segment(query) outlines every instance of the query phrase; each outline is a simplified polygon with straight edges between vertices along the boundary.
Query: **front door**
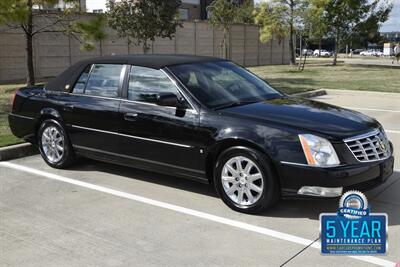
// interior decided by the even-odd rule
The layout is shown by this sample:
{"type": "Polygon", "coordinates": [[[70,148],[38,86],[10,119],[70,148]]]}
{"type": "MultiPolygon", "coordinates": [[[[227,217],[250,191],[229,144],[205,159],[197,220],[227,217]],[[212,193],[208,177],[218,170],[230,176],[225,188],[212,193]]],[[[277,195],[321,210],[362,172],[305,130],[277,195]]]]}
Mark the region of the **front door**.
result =
{"type": "Polygon", "coordinates": [[[137,163],[150,164],[156,168],[167,168],[171,170],[172,174],[183,174],[187,176],[200,177],[204,177],[204,166],[201,159],[202,155],[200,149],[198,133],[199,115],[197,111],[186,102],[177,87],[163,71],[137,66],[132,66],[129,72],[128,82],[126,88],[126,99],[123,99],[120,106],[120,144],[121,153],[132,159],[137,161],[137,163]],[[171,106],[160,106],[156,104],[157,95],[163,93],[171,93],[175,94],[184,101],[187,108],[178,108],[171,106]]]}

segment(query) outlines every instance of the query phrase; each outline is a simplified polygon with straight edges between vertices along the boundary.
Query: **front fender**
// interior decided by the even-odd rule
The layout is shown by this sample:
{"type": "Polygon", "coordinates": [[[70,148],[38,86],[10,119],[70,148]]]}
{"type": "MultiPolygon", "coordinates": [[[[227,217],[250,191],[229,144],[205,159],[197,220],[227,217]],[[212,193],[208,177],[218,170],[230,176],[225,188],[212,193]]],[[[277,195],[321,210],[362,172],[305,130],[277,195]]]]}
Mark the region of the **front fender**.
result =
{"type": "Polygon", "coordinates": [[[303,162],[305,158],[297,133],[290,132],[283,129],[262,125],[257,125],[244,129],[232,130],[228,135],[225,128],[218,135],[217,143],[223,142],[223,140],[242,140],[252,144],[270,157],[275,162],[285,161],[298,162],[303,162]]]}
{"type": "Polygon", "coordinates": [[[210,132],[210,151],[214,151],[224,143],[229,143],[237,145],[247,145],[257,149],[266,154],[273,162],[287,161],[292,162],[305,163],[305,157],[300,143],[298,137],[299,132],[295,129],[279,125],[271,125],[263,123],[259,123],[240,118],[224,117],[223,120],[210,117],[202,119],[205,120],[208,125],[213,124],[213,126],[208,128],[210,132]]]}

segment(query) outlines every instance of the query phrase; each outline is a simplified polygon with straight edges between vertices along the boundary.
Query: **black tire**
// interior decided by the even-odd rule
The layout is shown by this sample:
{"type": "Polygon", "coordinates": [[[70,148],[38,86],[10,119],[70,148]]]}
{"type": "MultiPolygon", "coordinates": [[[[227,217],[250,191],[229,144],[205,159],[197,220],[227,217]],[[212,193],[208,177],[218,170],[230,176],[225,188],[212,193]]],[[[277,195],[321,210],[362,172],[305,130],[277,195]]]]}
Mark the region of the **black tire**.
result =
{"type": "Polygon", "coordinates": [[[60,169],[66,168],[74,162],[75,156],[71,143],[67,134],[65,130],[61,124],[57,121],[53,119],[43,120],[38,130],[37,137],[38,144],[40,153],[42,157],[49,166],[60,169]],[[59,135],[57,136],[62,136],[62,142],[63,152],[58,160],[52,160],[46,154],[46,147],[42,141],[43,132],[47,129],[53,128],[57,129],[59,135]]]}
{"type": "Polygon", "coordinates": [[[278,180],[272,168],[269,158],[257,150],[245,147],[232,147],[222,152],[217,160],[214,173],[214,185],[220,197],[227,206],[236,211],[253,214],[262,212],[273,206],[280,199],[280,190],[278,180]],[[236,157],[244,157],[251,160],[258,168],[262,175],[263,188],[262,192],[257,201],[251,204],[245,205],[241,205],[232,200],[225,191],[222,179],[224,165],[231,159],[236,157]]]}

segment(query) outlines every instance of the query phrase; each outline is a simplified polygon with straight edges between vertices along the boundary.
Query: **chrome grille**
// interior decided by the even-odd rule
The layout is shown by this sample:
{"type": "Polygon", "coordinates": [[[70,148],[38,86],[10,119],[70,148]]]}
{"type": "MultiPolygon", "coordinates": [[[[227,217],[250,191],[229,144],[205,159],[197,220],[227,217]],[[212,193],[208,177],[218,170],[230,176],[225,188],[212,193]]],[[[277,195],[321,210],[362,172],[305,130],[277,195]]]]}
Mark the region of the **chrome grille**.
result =
{"type": "Polygon", "coordinates": [[[363,162],[368,162],[380,160],[390,157],[390,145],[388,140],[386,136],[383,132],[379,130],[374,131],[369,133],[346,139],[344,141],[347,146],[358,161],[363,162]]]}

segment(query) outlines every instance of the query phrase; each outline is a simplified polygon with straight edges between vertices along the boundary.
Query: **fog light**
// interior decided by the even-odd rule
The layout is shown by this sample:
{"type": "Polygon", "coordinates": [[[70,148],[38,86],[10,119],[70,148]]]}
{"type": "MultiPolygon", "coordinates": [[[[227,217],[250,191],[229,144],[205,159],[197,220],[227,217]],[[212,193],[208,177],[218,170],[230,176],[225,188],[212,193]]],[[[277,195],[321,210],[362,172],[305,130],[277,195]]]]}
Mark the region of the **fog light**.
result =
{"type": "Polygon", "coordinates": [[[308,186],[304,186],[300,188],[297,193],[301,195],[317,196],[326,197],[337,197],[342,195],[343,187],[336,187],[332,188],[326,187],[308,186]]]}

